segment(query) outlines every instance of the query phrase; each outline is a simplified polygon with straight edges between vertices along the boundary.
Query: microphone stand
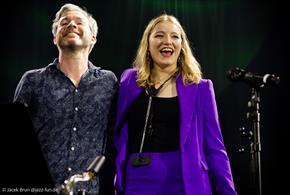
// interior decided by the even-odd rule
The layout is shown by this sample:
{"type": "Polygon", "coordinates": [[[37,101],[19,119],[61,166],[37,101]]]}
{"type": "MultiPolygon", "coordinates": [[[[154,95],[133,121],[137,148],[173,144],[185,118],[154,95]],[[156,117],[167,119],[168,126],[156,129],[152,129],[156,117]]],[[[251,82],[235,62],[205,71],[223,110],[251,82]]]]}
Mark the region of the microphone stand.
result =
{"type": "Polygon", "coordinates": [[[251,171],[253,175],[254,182],[256,194],[258,195],[262,195],[262,187],[261,166],[261,157],[260,155],[261,151],[260,130],[260,90],[261,89],[256,86],[251,88],[251,99],[248,103],[248,107],[250,108],[250,112],[247,113],[247,118],[252,120],[253,126],[252,125],[253,130],[249,134],[250,143],[251,163],[251,171]]]}
{"type": "MultiPolygon", "coordinates": [[[[94,179],[97,175],[103,165],[105,161],[105,156],[99,155],[101,156],[97,156],[89,166],[86,171],[81,174],[76,174],[71,176],[71,177],[64,181],[64,184],[63,184],[57,188],[57,193],[63,195],[74,195],[74,189],[77,183],[82,182],[87,182],[94,179]]],[[[79,191],[78,194],[85,195],[88,193],[83,189],[79,191]]]]}
{"type": "MultiPolygon", "coordinates": [[[[249,109],[250,107],[250,112],[247,112],[247,118],[252,121],[252,130],[246,132],[245,128],[243,127],[240,128],[240,133],[242,137],[248,137],[250,141],[251,167],[251,173],[253,174],[254,186],[256,195],[262,195],[262,188],[261,165],[261,158],[260,154],[261,152],[260,129],[260,90],[264,85],[277,84],[280,82],[280,78],[275,76],[276,75],[267,74],[263,76],[254,74],[250,72],[246,72],[245,70],[238,68],[228,70],[227,75],[231,81],[243,81],[251,85],[251,98],[248,104],[249,109]]],[[[238,152],[243,152],[245,148],[240,148],[238,152]]]]}

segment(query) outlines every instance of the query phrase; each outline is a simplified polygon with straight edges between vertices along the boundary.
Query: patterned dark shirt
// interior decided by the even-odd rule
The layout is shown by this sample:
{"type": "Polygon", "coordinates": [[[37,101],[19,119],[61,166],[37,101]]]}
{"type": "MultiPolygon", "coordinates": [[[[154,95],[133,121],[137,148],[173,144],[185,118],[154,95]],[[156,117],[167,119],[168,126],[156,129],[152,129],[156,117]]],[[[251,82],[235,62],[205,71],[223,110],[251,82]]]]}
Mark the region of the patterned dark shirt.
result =
{"type": "MultiPolygon", "coordinates": [[[[24,103],[28,107],[35,130],[42,148],[43,153],[55,184],[58,186],[71,176],[75,174],[80,174],[84,172],[97,155],[104,154],[109,117],[112,102],[116,94],[117,88],[117,79],[113,72],[96,67],[90,62],[88,64],[88,69],[82,77],[78,87],[75,87],[71,81],[63,72],[58,69],[58,58],[54,62],[43,68],[27,71],[22,77],[17,87],[14,98],[14,102],[19,102],[24,103]]],[[[98,194],[99,190],[99,177],[92,181],[80,183],[75,187],[85,188],[89,194],[98,194]]]]}

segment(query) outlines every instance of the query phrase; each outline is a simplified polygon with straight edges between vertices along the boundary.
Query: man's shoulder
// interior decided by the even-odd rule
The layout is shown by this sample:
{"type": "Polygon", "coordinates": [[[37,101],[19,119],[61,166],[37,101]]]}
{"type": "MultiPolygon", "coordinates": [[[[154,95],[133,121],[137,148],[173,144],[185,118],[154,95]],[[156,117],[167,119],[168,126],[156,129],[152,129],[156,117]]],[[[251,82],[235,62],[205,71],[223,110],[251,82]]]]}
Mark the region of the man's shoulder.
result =
{"type": "Polygon", "coordinates": [[[113,81],[111,82],[115,83],[117,82],[117,78],[114,72],[110,70],[106,69],[100,69],[102,68],[96,69],[98,68],[94,69],[94,74],[97,79],[103,79],[109,81],[113,81]]]}
{"type": "Polygon", "coordinates": [[[38,68],[30,69],[28,70],[23,74],[32,75],[42,74],[48,71],[52,71],[52,70],[56,69],[56,65],[52,63],[48,64],[47,66],[38,68]]]}
{"type": "Polygon", "coordinates": [[[28,78],[33,78],[41,76],[43,74],[48,70],[47,67],[45,67],[41,68],[31,69],[24,72],[23,77],[28,78]]]}
{"type": "Polygon", "coordinates": [[[88,65],[89,71],[93,72],[93,74],[97,77],[102,77],[109,78],[115,80],[116,80],[116,76],[114,72],[110,70],[101,68],[102,67],[96,66],[91,62],[89,60],[89,67],[88,65]]]}
{"type": "Polygon", "coordinates": [[[28,70],[23,73],[22,77],[20,82],[37,83],[41,82],[41,80],[45,79],[47,75],[48,72],[52,72],[55,68],[52,63],[45,67],[37,68],[28,70]]]}
{"type": "Polygon", "coordinates": [[[102,74],[110,76],[116,77],[115,73],[113,71],[106,69],[99,69],[98,72],[99,70],[102,74]]]}

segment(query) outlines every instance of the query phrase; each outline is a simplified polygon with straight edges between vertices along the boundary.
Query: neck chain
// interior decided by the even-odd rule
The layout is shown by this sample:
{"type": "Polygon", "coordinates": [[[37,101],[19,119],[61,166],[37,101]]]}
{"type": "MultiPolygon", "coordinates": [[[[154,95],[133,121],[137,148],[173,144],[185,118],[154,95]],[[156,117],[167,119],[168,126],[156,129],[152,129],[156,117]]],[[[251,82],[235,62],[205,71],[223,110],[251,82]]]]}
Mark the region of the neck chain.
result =
{"type": "Polygon", "coordinates": [[[150,97],[154,96],[158,95],[157,94],[165,84],[175,76],[177,75],[178,71],[177,69],[176,71],[175,71],[161,84],[157,89],[153,86],[147,88],[146,91],[150,97]]]}
{"type": "MultiPolygon", "coordinates": [[[[152,97],[157,95],[157,94],[160,90],[166,83],[167,82],[175,76],[177,75],[178,71],[179,70],[177,70],[168,77],[157,89],[153,86],[154,87],[148,87],[146,90],[149,96],[149,98],[146,115],[144,127],[143,131],[142,138],[138,155],[132,159],[132,162],[131,162],[133,166],[145,166],[151,163],[151,157],[147,155],[142,155],[143,149],[147,128],[148,120],[150,116],[150,113],[152,101],[152,97]]],[[[149,124],[149,128],[150,126],[152,124],[149,124]]],[[[148,129],[151,131],[153,130],[148,129]]],[[[151,132],[151,133],[149,132],[151,134],[153,133],[151,132]]]]}

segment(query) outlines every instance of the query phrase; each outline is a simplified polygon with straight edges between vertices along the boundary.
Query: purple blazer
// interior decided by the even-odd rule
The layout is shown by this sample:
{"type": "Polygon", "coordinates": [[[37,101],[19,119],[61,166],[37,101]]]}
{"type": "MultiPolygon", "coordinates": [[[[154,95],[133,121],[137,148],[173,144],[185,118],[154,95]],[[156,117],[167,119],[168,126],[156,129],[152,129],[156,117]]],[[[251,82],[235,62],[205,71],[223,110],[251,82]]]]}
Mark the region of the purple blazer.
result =
{"type": "MultiPolygon", "coordinates": [[[[181,75],[178,75],[176,84],[181,116],[180,121],[180,148],[182,168],[181,168],[185,192],[188,195],[208,195],[212,194],[210,182],[212,183],[219,195],[236,195],[230,164],[224,144],[220,128],[214,90],[211,80],[202,79],[200,83],[184,86],[181,75]]],[[[127,155],[128,133],[128,125],[126,119],[127,112],[130,106],[143,89],[136,83],[136,69],[126,69],[121,76],[117,110],[117,115],[114,138],[114,143],[118,152],[116,160],[116,171],[115,182],[116,194],[122,194],[124,186],[124,173],[126,165],[127,155]]]]}

